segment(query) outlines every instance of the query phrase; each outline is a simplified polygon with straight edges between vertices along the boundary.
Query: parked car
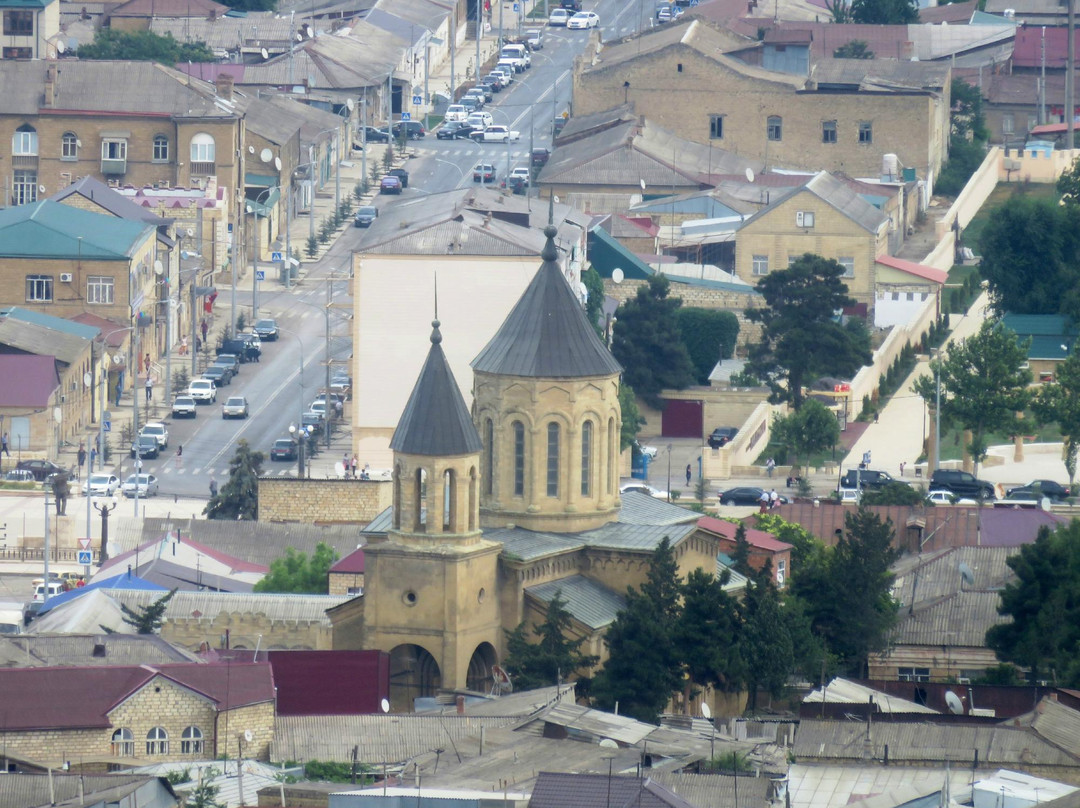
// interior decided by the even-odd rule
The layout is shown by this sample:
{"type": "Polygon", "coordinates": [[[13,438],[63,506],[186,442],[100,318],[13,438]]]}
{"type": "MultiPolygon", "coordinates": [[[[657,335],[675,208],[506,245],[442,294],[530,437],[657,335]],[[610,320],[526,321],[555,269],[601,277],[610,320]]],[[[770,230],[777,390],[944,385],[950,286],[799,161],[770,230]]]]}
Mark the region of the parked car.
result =
{"type": "Polygon", "coordinates": [[[470,114],[480,109],[483,105],[483,101],[472,95],[465,95],[460,100],[460,104],[466,108],[470,114]]]}
{"type": "MultiPolygon", "coordinates": [[[[758,505],[760,501],[764,489],[757,487],[736,487],[719,493],[720,504],[725,506],[736,505],[758,505]]],[[[781,495],[778,500],[783,504],[787,504],[789,501],[787,497],[781,495]]]]}
{"type": "Polygon", "coordinates": [[[158,478],[152,474],[140,473],[130,475],[124,483],[121,490],[125,497],[134,497],[137,490],[139,498],[153,496],[159,494],[159,487],[158,478]]]}
{"type": "Polygon", "coordinates": [[[515,142],[520,139],[520,132],[503,125],[489,125],[485,129],[473,132],[470,137],[476,142],[496,142],[500,143],[515,142]]]}
{"type": "Polygon", "coordinates": [[[216,386],[210,379],[194,379],[189,384],[187,394],[197,403],[214,403],[216,400],[216,386]]]}
{"type": "Polygon", "coordinates": [[[489,74],[482,78],[480,81],[481,86],[490,87],[493,93],[501,92],[505,85],[502,79],[502,75],[489,74]]]}
{"type": "Polygon", "coordinates": [[[297,448],[295,443],[291,439],[283,438],[275,441],[270,450],[269,456],[271,461],[293,461],[297,459],[297,448]]]}
{"type": "Polygon", "coordinates": [[[571,14],[569,11],[563,8],[559,8],[551,11],[548,21],[548,25],[553,26],[566,26],[571,14]]]}
{"type": "Polygon", "coordinates": [[[848,469],[842,477],[840,484],[843,488],[855,489],[859,487],[866,488],[880,488],[895,480],[887,472],[868,469],[848,469]]]}
{"type": "Polygon", "coordinates": [[[165,424],[158,422],[148,422],[140,430],[140,435],[151,435],[155,437],[161,449],[167,448],[168,444],[169,434],[165,424]]]}
{"type": "Polygon", "coordinates": [[[382,177],[380,184],[380,194],[401,194],[402,190],[402,185],[401,180],[397,177],[389,174],[382,177]]]}
{"type": "Polygon", "coordinates": [[[218,365],[211,365],[203,371],[202,378],[212,381],[216,387],[223,387],[231,384],[232,373],[229,367],[218,365]]]}
{"type": "Polygon", "coordinates": [[[464,121],[458,121],[444,124],[437,130],[436,135],[437,139],[446,139],[450,140],[457,139],[467,139],[476,128],[464,121]]]}
{"type": "Polygon", "coordinates": [[[560,4],[562,8],[568,11],[572,14],[582,10],[581,0],[563,0],[560,4]]]}
{"type": "Polygon", "coordinates": [[[976,500],[968,498],[958,498],[950,491],[942,489],[940,490],[932,490],[928,492],[926,500],[936,505],[977,505],[976,500]]]}
{"type": "Polygon", "coordinates": [[[448,123],[462,122],[467,119],[469,112],[464,105],[457,103],[448,106],[444,115],[444,121],[448,123]]]}
{"type": "Polygon", "coordinates": [[[1006,496],[1011,498],[1014,494],[1037,499],[1036,487],[1038,487],[1038,494],[1053,501],[1064,501],[1070,496],[1070,489],[1054,481],[1053,480],[1034,480],[1026,485],[1011,488],[1006,491],[1006,496]]]}
{"type": "Polygon", "coordinates": [[[493,121],[492,115],[488,112],[484,111],[477,111],[472,113],[468,116],[467,123],[474,128],[474,133],[492,125],[493,121]]]}
{"type": "Polygon", "coordinates": [[[47,477],[53,474],[64,471],[61,467],[47,460],[37,459],[18,461],[15,469],[28,471],[33,475],[33,479],[40,482],[45,481],[47,477]]]}
{"type": "Polygon", "coordinates": [[[325,420],[322,412],[308,410],[302,414],[301,421],[303,426],[314,426],[321,429],[325,420]]]}
{"type": "MultiPolygon", "coordinates": [[[[52,598],[57,596],[68,590],[68,586],[65,582],[58,580],[50,580],[48,584],[48,598],[52,598]]],[[[46,586],[43,579],[35,579],[33,601],[40,604],[45,601],[45,594],[46,586]]]]}
{"type": "Polygon", "coordinates": [[[420,121],[400,121],[394,124],[392,131],[394,138],[401,138],[403,131],[408,139],[423,139],[426,135],[426,131],[423,125],[420,121]]]}
{"type": "Polygon", "coordinates": [[[388,142],[390,136],[386,130],[369,126],[364,127],[358,127],[357,134],[353,140],[362,142],[366,140],[366,142],[388,142]]]}
{"type": "Polygon", "coordinates": [[[931,474],[930,483],[930,489],[944,489],[950,491],[957,496],[978,499],[993,500],[995,496],[995,488],[993,484],[976,478],[969,473],[961,470],[945,469],[938,469],[931,474]]]}
{"type": "Polygon", "coordinates": [[[374,206],[362,206],[358,208],[354,217],[354,226],[364,228],[371,226],[378,216],[378,209],[374,206]]]}
{"type": "Polygon", "coordinates": [[[540,168],[548,163],[550,156],[550,150],[546,148],[534,148],[531,153],[530,159],[531,165],[535,168],[540,168]]]}
{"type": "Polygon", "coordinates": [[[257,321],[253,327],[254,334],[257,334],[262,341],[276,341],[279,336],[278,328],[274,319],[270,318],[265,318],[257,321]]]}
{"type": "Polygon", "coordinates": [[[721,448],[731,441],[736,435],[738,431],[738,427],[716,427],[707,439],[708,446],[711,448],[721,448]]]}
{"type": "Polygon", "coordinates": [[[156,438],[151,435],[139,435],[135,439],[131,447],[130,452],[131,456],[143,459],[148,458],[158,458],[160,451],[160,447],[156,438]]]}
{"type": "Polygon", "coordinates": [[[245,362],[258,362],[261,356],[261,340],[257,334],[250,332],[244,332],[237,335],[236,341],[240,342],[243,346],[242,360],[245,362]]]}
{"type": "Polygon", "coordinates": [[[514,82],[514,71],[511,67],[504,65],[496,65],[491,71],[492,75],[500,76],[504,86],[508,86],[514,82]]]}
{"type": "Polygon", "coordinates": [[[248,403],[244,396],[230,396],[226,401],[222,408],[222,415],[223,419],[236,418],[247,418],[249,414],[248,403]]]}
{"type": "Polygon", "coordinates": [[[474,102],[470,112],[483,108],[487,101],[485,88],[470,88],[461,99],[462,104],[468,106],[468,102],[474,102]]]}
{"type": "Polygon", "coordinates": [[[239,375],[241,366],[244,361],[244,352],[247,347],[246,343],[237,338],[224,341],[227,345],[222,347],[234,348],[237,350],[220,350],[215,359],[215,363],[223,365],[228,364],[232,366],[235,375],[239,375]]]}
{"type": "Polygon", "coordinates": [[[174,400],[172,407],[172,418],[188,417],[193,418],[197,416],[197,405],[194,399],[188,395],[179,395],[174,400]]]}
{"type": "Polygon", "coordinates": [[[496,171],[494,165],[481,163],[475,166],[473,172],[473,182],[494,182],[496,178],[496,171]]]}
{"type": "Polygon", "coordinates": [[[544,40],[543,29],[539,28],[527,29],[525,32],[526,41],[531,50],[535,51],[542,50],[544,45],[544,40]]]}
{"type": "Polygon", "coordinates": [[[572,16],[567,22],[566,27],[569,29],[588,29],[597,27],[599,24],[599,19],[598,15],[590,11],[579,11],[572,16]]]}
{"type": "Polygon", "coordinates": [[[639,493],[656,498],[663,499],[667,499],[669,495],[667,491],[663,491],[641,482],[625,483],[620,486],[620,494],[633,493],[639,493]]]}
{"type": "Polygon", "coordinates": [[[393,168],[388,173],[388,175],[397,177],[401,182],[402,188],[409,188],[409,172],[402,168],[393,168]]]}
{"type": "Polygon", "coordinates": [[[101,473],[94,473],[89,475],[86,481],[83,485],[83,494],[93,496],[113,496],[120,487],[120,483],[119,479],[116,475],[101,473]]]}
{"type": "Polygon", "coordinates": [[[494,91],[491,86],[479,83],[469,90],[474,91],[478,93],[482,93],[485,103],[493,100],[494,91]]]}

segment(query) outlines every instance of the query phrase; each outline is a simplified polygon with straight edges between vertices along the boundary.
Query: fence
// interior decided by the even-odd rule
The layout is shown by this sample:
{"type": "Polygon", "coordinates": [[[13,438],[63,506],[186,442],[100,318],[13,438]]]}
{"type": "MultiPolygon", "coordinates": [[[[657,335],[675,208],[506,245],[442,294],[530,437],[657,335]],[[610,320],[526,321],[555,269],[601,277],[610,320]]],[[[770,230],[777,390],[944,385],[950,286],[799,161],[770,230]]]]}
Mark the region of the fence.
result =
{"type": "MultiPolygon", "coordinates": [[[[23,562],[44,561],[44,549],[31,547],[12,547],[10,548],[0,548],[0,562],[7,561],[16,561],[23,562]]],[[[49,557],[51,561],[77,563],[77,556],[78,550],[73,548],[60,548],[54,547],[50,549],[49,557]]],[[[98,563],[99,550],[91,550],[92,560],[94,564],[98,563]]]]}

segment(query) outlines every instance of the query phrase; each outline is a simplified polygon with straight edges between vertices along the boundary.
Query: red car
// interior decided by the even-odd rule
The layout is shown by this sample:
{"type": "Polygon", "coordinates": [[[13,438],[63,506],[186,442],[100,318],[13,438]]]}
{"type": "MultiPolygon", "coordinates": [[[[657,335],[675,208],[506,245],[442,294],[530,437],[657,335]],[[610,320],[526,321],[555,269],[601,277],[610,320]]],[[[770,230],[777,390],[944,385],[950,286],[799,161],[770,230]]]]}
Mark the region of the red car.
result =
{"type": "Polygon", "coordinates": [[[380,194],[401,194],[402,190],[402,182],[397,176],[387,175],[380,180],[380,194]]]}

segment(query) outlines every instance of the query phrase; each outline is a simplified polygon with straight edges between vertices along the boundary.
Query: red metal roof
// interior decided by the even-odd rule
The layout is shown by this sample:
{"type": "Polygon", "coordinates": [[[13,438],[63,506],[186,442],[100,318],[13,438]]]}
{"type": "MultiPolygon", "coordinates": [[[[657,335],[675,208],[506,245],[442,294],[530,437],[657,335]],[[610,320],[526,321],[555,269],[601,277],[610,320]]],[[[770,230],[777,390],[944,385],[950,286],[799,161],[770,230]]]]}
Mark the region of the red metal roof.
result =
{"type": "Polygon", "coordinates": [[[40,408],[48,405],[50,397],[60,384],[55,357],[46,355],[18,354],[2,354],[0,358],[0,376],[18,383],[0,386],[0,408],[40,408]]]}
{"type": "Polygon", "coordinates": [[[331,567],[329,571],[335,573],[364,573],[365,569],[364,553],[363,548],[359,548],[338,561],[331,567]]]}
{"type": "Polygon", "coordinates": [[[98,328],[101,332],[97,340],[104,339],[109,347],[118,348],[123,345],[131,332],[122,324],[91,313],[82,313],[69,318],[74,322],[98,328]]]}
{"type": "Polygon", "coordinates": [[[389,655],[384,651],[270,651],[268,657],[274,672],[274,680],[277,687],[277,714],[282,716],[291,715],[315,715],[368,714],[381,712],[380,701],[389,697],[389,655]]]}
{"type": "Polygon", "coordinates": [[[894,257],[885,255],[875,258],[875,262],[939,284],[944,284],[948,276],[948,272],[930,266],[894,257]]]}
{"type": "MultiPolygon", "coordinates": [[[[1013,67],[1041,68],[1042,64],[1043,32],[1045,32],[1045,64],[1048,69],[1064,70],[1066,64],[1068,39],[1066,27],[1046,26],[1017,26],[1013,52],[1013,67]]],[[[1080,43],[1080,29],[1074,32],[1074,43],[1080,43]]]]}
{"type": "MultiPolygon", "coordinates": [[[[748,527],[746,527],[746,540],[752,546],[773,553],[781,552],[792,549],[792,545],[779,540],[767,532],[748,527]]],[[[699,528],[724,537],[734,542],[738,526],[734,523],[713,517],[702,517],[697,523],[699,528]]]]}

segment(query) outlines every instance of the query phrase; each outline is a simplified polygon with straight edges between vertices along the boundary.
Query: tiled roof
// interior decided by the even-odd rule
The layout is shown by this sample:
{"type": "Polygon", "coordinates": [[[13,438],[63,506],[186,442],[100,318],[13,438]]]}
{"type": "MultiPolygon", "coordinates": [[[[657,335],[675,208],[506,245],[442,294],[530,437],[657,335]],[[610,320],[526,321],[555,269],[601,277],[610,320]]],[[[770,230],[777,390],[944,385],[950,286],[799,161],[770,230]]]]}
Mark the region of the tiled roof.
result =
{"type": "Polygon", "coordinates": [[[51,395],[60,385],[59,375],[56,365],[56,358],[52,356],[4,354],[0,356],[0,375],[7,379],[18,379],[19,383],[0,386],[0,408],[39,408],[47,406],[51,395]]]}
{"type": "Polygon", "coordinates": [[[478,453],[483,447],[441,345],[442,338],[439,328],[439,320],[432,322],[431,347],[425,362],[390,442],[390,448],[397,453],[413,455],[447,457],[478,453]]]}
{"type": "Polygon", "coordinates": [[[496,375],[538,378],[574,378],[608,376],[620,373],[623,369],[603,344],[587,320],[583,309],[561,270],[554,241],[557,231],[552,224],[545,229],[546,242],[542,254],[543,264],[496,334],[471,364],[475,371],[496,375]]]}
{"type": "Polygon", "coordinates": [[[198,657],[167,642],[157,635],[97,634],[25,634],[16,636],[6,635],[0,637],[0,667],[39,667],[162,664],[172,662],[199,662],[198,657]]]}
{"type": "Polygon", "coordinates": [[[935,267],[890,256],[882,255],[875,259],[876,263],[893,268],[914,276],[940,284],[944,284],[947,279],[948,273],[935,267]]]}
{"type": "MultiPolygon", "coordinates": [[[[747,528],[745,532],[746,540],[750,545],[773,553],[782,552],[792,549],[792,545],[776,539],[772,534],[752,528],[747,528]]],[[[701,517],[696,524],[703,529],[721,535],[734,542],[738,526],[732,522],[712,517],[701,517]]]]}
{"type": "Polygon", "coordinates": [[[594,630],[606,627],[614,621],[618,612],[625,607],[625,598],[591,579],[581,575],[574,575],[569,577],[525,588],[526,593],[545,604],[549,603],[558,595],[566,604],[566,608],[574,618],[594,630]]]}
{"type": "MultiPolygon", "coordinates": [[[[56,260],[128,261],[145,240],[154,236],[155,228],[145,223],[87,211],[49,200],[0,210],[0,256],[11,258],[38,258],[56,260]]],[[[0,61],[0,70],[5,62],[0,61]]]]}
{"type": "Polygon", "coordinates": [[[637,492],[621,493],[621,507],[619,513],[618,522],[625,525],[666,525],[685,524],[696,521],[699,516],[697,512],[649,495],[637,492]]]}

